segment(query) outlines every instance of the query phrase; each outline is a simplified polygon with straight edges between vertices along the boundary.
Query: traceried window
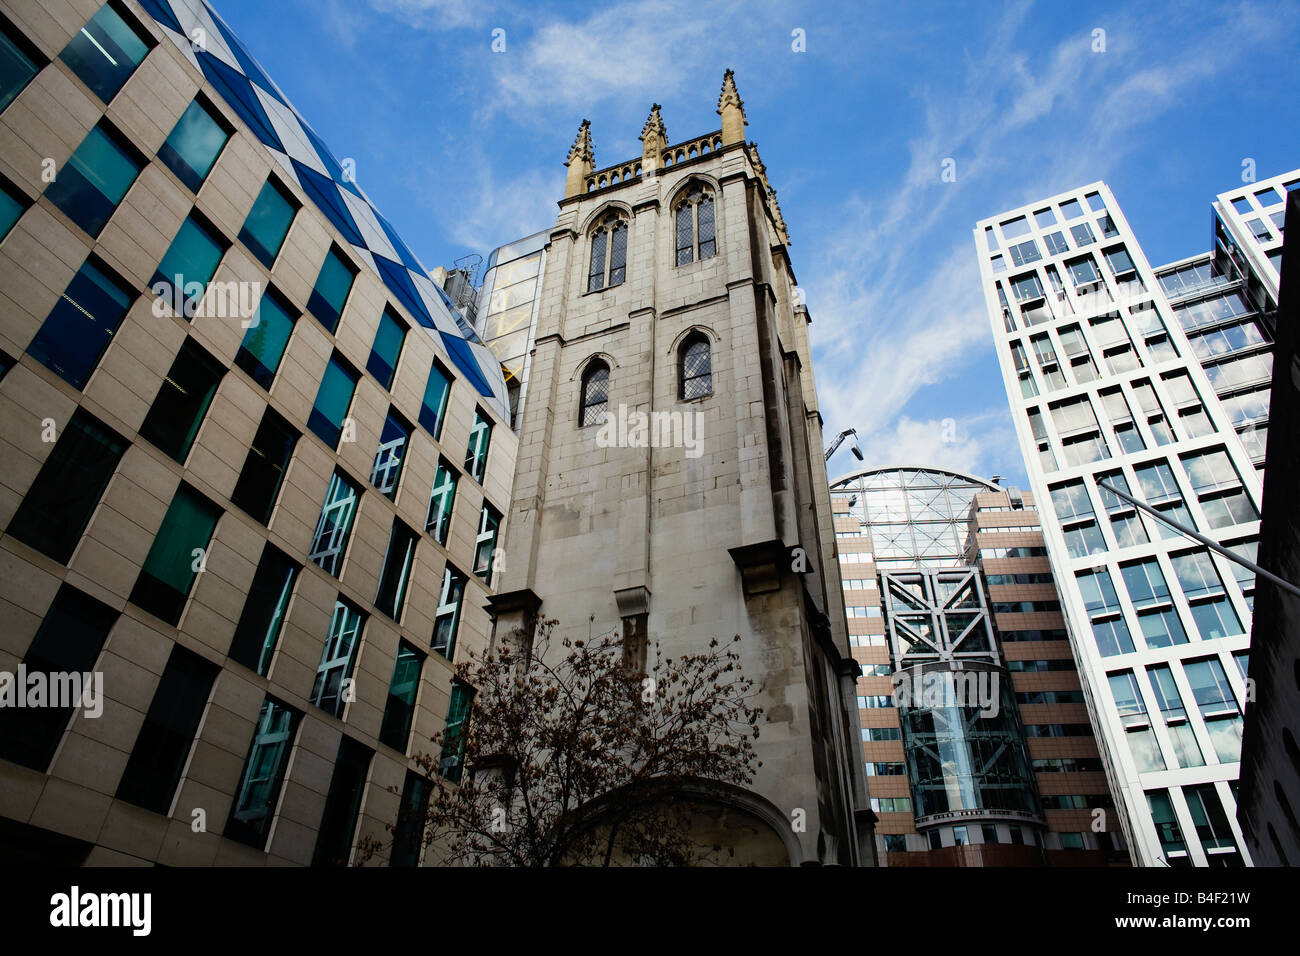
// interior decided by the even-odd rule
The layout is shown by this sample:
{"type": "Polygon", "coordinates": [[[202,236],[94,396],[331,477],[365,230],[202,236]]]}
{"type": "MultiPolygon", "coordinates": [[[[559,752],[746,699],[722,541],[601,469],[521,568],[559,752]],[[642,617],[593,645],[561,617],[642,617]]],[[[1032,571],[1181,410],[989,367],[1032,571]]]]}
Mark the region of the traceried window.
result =
{"type": "Polygon", "coordinates": [[[579,426],[583,426],[603,423],[606,417],[608,401],[610,369],[606,363],[598,360],[592,363],[584,373],[582,380],[580,419],[579,426]]]}
{"type": "Polygon", "coordinates": [[[683,344],[680,350],[680,399],[691,399],[708,395],[713,392],[710,347],[707,339],[702,333],[693,333],[683,344]]]}
{"type": "Polygon", "coordinates": [[[623,284],[626,278],[627,224],[617,213],[610,213],[600,224],[592,234],[588,284],[588,293],[623,284]]]}
{"type": "Polygon", "coordinates": [[[675,210],[676,265],[680,266],[716,256],[715,208],[712,194],[699,184],[692,186],[675,210]]]}

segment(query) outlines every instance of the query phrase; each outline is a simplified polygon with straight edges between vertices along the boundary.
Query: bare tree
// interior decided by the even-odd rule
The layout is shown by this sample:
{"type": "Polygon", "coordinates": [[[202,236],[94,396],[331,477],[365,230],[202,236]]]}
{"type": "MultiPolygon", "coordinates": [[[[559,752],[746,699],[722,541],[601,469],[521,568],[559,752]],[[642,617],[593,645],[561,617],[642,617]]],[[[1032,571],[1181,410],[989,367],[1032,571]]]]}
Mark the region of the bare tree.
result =
{"type": "MultiPolygon", "coordinates": [[[[657,642],[652,647],[654,662],[647,673],[627,662],[618,632],[583,640],[561,638],[553,650],[555,620],[534,624],[530,642],[520,630],[491,656],[472,655],[457,668],[457,679],[476,690],[470,719],[433,737],[436,752],[415,757],[430,786],[428,809],[389,828],[390,835],[405,826],[420,828],[436,862],[455,865],[555,866],[560,865],[687,865],[704,861],[721,847],[701,844],[690,832],[692,815],[712,784],[750,784],[759,764],[754,751],[762,709],[751,705],[753,683],[742,676],[736,637],[726,645],[714,638],[702,652],[665,659],[657,642]]],[[[372,859],[386,844],[374,838],[362,842],[362,861],[372,859]]]]}

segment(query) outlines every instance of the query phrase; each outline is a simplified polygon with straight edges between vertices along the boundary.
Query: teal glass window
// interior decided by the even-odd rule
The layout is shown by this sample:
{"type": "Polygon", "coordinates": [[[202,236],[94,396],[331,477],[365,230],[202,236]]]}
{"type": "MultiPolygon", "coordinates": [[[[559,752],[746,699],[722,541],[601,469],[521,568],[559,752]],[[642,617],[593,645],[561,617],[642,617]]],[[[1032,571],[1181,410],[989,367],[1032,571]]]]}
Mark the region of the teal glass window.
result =
{"type": "Polygon", "coordinates": [[[453,509],[458,477],[456,473],[446,461],[440,459],[431,493],[426,520],[426,530],[441,544],[446,545],[449,527],[453,509]]]}
{"type": "Polygon", "coordinates": [[[104,120],[91,129],[69,160],[57,171],[56,179],[46,188],[45,197],[78,226],[94,238],[98,236],[137,177],[144,164],[133,148],[104,120]]]}
{"type": "Polygon", "coordinates": [[[439,774],[451,782],[459,782],[463,769],[463,758],[471,713],[474,694],[473,688],[456,679],[452,686],[452,692],[444,730],[439,766],[439,774]]]}
{"type": "Polygon", "coordinates": [[[267,268],[271,268],[288,232],[297,210],[297,204],[288,191],[273,178],[269,177],[263,186],[239,234],[239,239],[267,268]]]}
{"type": "MultiPolygon", "coordinates": [[[[118,616],[118,612],[68,584],[61,584],[22,661],[28,673],[89,673],[93,671],[108,635],[118,616]]],[[[48,769],[75,707],[7,707],[0,707],[0,757],[43,773],[48,769]]]]}
{"type": "Polygon", "coordinates": [[[188,337],[174,360],[140,429],[140,435],[178,462],[184,463],[226,368],[192,339],[188,337]]]}
{"type": "Polygon", "coordinates": [[[431,794],[429,781],[424,776],[408,770],[406,776],[390,853],[390,867],[414,867],[419,864],[423,843],[425,824],[431,794]]]}
{"type": "Polygon", "coordinates": [[[235,488],[231,495],[231,501],[264,526],[268,525],[299,434],[286,420],[273,409],[268,407],[256,432],[235,488]]]}
{"type": "Polygon", "coordinates": [[[11,26],[7,20],[0,19],[0,111],[4,110],[26,86],[39,70],[44,59],[21,32],[11,26]]]}
{"type": "Polygon", "coordinates": [[[251,584],[229,651],[229,657],[262,676],[267,675],[290,602],[300,566],[277,548],[268,543],[264,548],[251,584]]]}
{"type": "Polygon", "coordinates": [[[197,212],[191,212],[190,216],[183,222],[149,283],[154,295],[170,299],[173,310],[188,320],[192,318],[223,257],[227,244],[219,232],[200,218],[197,212]]]}
{"type": "Polygon", "coordinates": [[[223,835],[259,850],[265,848],[280,792],[301,717],[297,711],[268,696],[263,702],[245,763],[238,792],[233,802],[223,835]]]}
{"type": "Polygon", "coordinates": [[[131,288],[95,259],[88,259],[73,279],[27,349],[28,353],[75,388],[82,389],[95,369],[126,314],[135,296],[131,288]]]}
{"type": "Polygon", "coordinates": [[[126,440],[83,409],[78,409],[66,425],[6,530],[8,534],[62,564],[70,559],[128,444],[126,440]]]}
{"type": "Polygon", "coordinates": [[[312,863],[313,867],[346,867],[351,860],[354,836],[373,751],[345,734],[341,740],[314,850],[312,863]]]}
{"type": "Polygon", "coordinates": [[[117,798],[160,814],[168,812],[188,757],[219,668],[211,662],[179,645],[174,645],[135,743],[116,792],[117,798]]]}
{"type": "Polygon", "coordinates": [[[445,417],[451,385],[451,376],[435,361],[431,368],[419,415],[419,422],[434,438],[440,440],[442,427],[445,417]]]}
{"type": "Polygon", "coordinates": [[[23,192],[4,179],[0,177],[0,241],[7,236],[31,202],[23,192]]]}
{"type": "Polygon", "coordinates": [[[501,516],[494,508],[484,502],[481,512],[480,523],[477,537],[473,569],[475,574],[485,580],[490,581],[493,568],[501,516]]]}
{"type": "Polygon", "coordinates": [[[174,496],[130,596],[130,602],[172,625],[178,623],[221,513],[217,507],[188,485],[181,484],[174,496]]]}
{"type": "Polygon", "coordinates": [[[400,641],[379,736],[381,742],[406,755],[419,686],[420,678],[425,656],[406,641],[400,641]]]}
{"type": "Polygon", "coordinates": [[[317,673],[310,699],[313,704],[335,717],[341,717],[351,696],[345,683],[352,677],[364,622],[364,615],[348,601],[340,597],[336,601],[329,632],[323,645],[317,673]]]}
{"type": "Polygon", "coordinates": [[[297,316],[287,302],[273,290],[268,290],[263,296],[247,330],[235,359],[235,364],[250,375],[260,386],[269,391],[289,340],[297,316]]]}
{"type": "Polygon", "coordinates": [[[360,488],[345,476],[337,472],[331,478],[314,535],[309,559],[329,574],[337,577],[340,572],[350,533],[361,493],[360,488]]]}
{"type": "Polygon", "coordinates": [[[418,542],[416,533],[399,520],[395,518],[381,574],[375,604],[378,610],[394,620],[400,622],[418,542]]]}
{"type": "Polygon", "coordinates": [[[395,500],[403,464],[406,458],[411,431],[411,427],[395,409],[390,408],[381,436],[381,440],[372,467],[370,481],[383,495],[391,500],[395,500]]]}
{"type": "Polygon", "coordinates": [[[335,353],[331,358],[325,370],[312,411],[309,417],[308,426],[323,442],[332,448],[337,447],[359,376],[335,353]]]}
{"type": "Polygon", "coordinates": [[[397,363],[407,330],[405,325],[390,311],[387,307],[382,315],[366,368],[386,390],[391,387],[397,363]]]}
{"type": "Polygon", "coordinates": [[[465,462],[465,471],[476,481],[481,483],[485,474],[486,463],[491,435],[491,424],[488,418],[480,409],[476,409],[475,423],[472,429],[467,447],[465,462]]]}
{"type": "Polygon", "coordinates": [[[450,564],[444,568],[444,575],[436,612],[432,648],[448,660],[452,660],[454,656],[455,643],[466,581],[466,577],[454,569],[450,564]]]}
{"type": "Polygon", "coordinates": [[[132,18],[126,15],[113,3],[105,3],[96,13],[71,39],[60,54],[60,59],[105,103],[110,102],[148,53],[154,42],[152,37],[132,18]]]}
{"type": "Polygon", "coordinates": [[[198,192],[231,134],[230,130],[215,109],[200,98],[195,98],[182,115],[158,153],[158,158],[193,192],[198,192]]]}
{"type": "Polygon", "coordinates": [[[320,321],[322,325],[332,333],[336,330],[343,309],[358,271],[337,247],[331,247],[326,256],[307,304],[308,311],[320,321]]]}

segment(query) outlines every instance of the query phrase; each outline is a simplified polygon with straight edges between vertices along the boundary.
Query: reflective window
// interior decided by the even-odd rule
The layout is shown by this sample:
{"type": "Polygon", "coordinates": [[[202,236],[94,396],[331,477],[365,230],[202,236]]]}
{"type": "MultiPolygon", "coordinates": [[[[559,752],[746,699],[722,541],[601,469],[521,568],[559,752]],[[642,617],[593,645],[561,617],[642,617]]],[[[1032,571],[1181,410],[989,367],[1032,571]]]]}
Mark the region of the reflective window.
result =
{"type": "Polygon", "coordinates": [[[373,752],[344,733],[335,759],[334,770],[321,819],[312,860],[312,867],[345,867],[351,862],[354,836],[373,752]]]}
{"type": "Polygon", "coordinates": [[[338,247],[332,246],[327,253],[307,304],[308,311],[314,316],[331,332],[335,332],[345,304],[357,274],[356,269],[338,247]]]}
{"type": "Polygon", "coordinates": [[[277,548],[267,542],[264,548],[256,570],[228,653],[230,658],[242,664],[263,677],[268,673],[289,605],[300,566],[277,548]]]}
{"type": "Polygon", "coordinates": [[[297,202],[274,177],[269,177],[263,186],[239,234],[239,239],[266,268],[271,268],[288,232],[297,210],[297,202]]]}
{"type": "Polygon", "coordinates": [[[158,153],[158,158],[193,192],[198,192],[231,134],[230,130],[218,111],[200,98],[196,98],[182,115],[158,153]]]}
{"type": "Polygon", "coordinates": [[[80,389],[84,387],[122,321],[135,296],[130,287],[92,259],[88,259],[73,279],[26,351],[74,387],[80,389]]]}
{"type": "Polygon", "coordinates": [[[338,577],[340,572],[361,492],[359,488],[343,475],[335,471],[331,478],[314,535],[309,559],[329,574],[338,577]]]}
{"type": "Polygon", "coordinates": [[[241,777],[240,784],[223,835],[258,849],[264,849],[275,813],[282,784],[301,716],[297,711],[271,698],[266,698],[262,705],[241,777]]]}
{"type": "MultiPolygon", "coordinates": [[[[4,239],[9,233],[27,208],[31,205],[31,201],[25,194],[6,179],[0,176],[0,240],[4,239]]],[[[0,44],[3,40],[3,34],[0,34],[0,44]]]]}
{"type": "Polygon", "coordinates": [[[185,462],[226,368],[191,338],[187,338],[174,360],[140,429],[140,435],[181,464],[185,462]]]}
{"type": "Polygon", "coordinates": [[[403,464],[406,458],[412,428],[392,407],[386,417],[379,445],[373,463],[370,478],[371,482],[383,495],[391,500],[395,500],[403,464]]]}
{"type": "Polygon", "coordinates": [[[431,494],[426,521],[426,530],[441,544],[446,544],[450,521],[452,514],[457,483],[457,474],[445,460],[440,459],[431,494]]]}
{"type": "Polygon", "coordinates": [[[367,364],[367,369],[386,390],[391,387],[396,367],[407,330],[405,324],[395,316],[389,307],[384,309],[367,364]]]}
{"type": "Polygon", "coordinates": [[[251,320],[235,359],[235,365],[247,373],[263,388],[269,391],[288,343],[297,315],[290,305],[276,291],[268,289],[262,298],[251,320]]]}
{"type": "Polygon", "coordinates": [[[217,665],[179,645],[174,644],[117,789],[116,798],[160,814],[166,814],[170,808],[218,671],[217,665]]]}
{"type": "Polygon", "coordinates": [[[359,376],[335,353],[331,357],[323,375],[307,426],[330,448],[337,448],[359,376]]]}
{"type": "MultiPolygon", "coordinates": [[[[93,672],[108,635],[118,617],[118,611],[66,583],[60,585],[21,661],[28,674],[87,674],[93,672]]],[[[0,706],[0,757],[43,773],[48,769],[75,708],[50,706],[24,707],[0,706]]]]}
{"type": "Polygon", "coordinates": [[[453,783],[460,780],[463,768],[463,756],[475,690],[457,679],[453,682],[452,693],[444,728],[442,751],[439,762],[439,774],[453,783]]]}
{"type": "Polygon", "coordinates": [[[7,528],[8,534],[62,564],[69,562],[128,444],[127,440],[79,407],[66,424],[7,528]]]}
{"type": "Polygon", "coordinates": [[[482,482],[485,472],[486,461],[489,448],[492,427],[490,421],[481,409],[476,409],[475,423],[471,431],[464,464],[466,473],[477,482],[482,482]]]}
{"type": "Polygon", "coordinates": [[[114,3],[105,3],[96,13],[71,39],[60,55],[60,59],[105,103],[110,102],[145,57],[155,41],[133,18],[123,15],[114,3]]]}
{"type": "Polygon", "coordinates": [[[380,741],[404,754],[407,750],[419,686],[421,672],[425,656],[406,641],[400,640],[379,736],[380,741]]]}
{"type": "Polygon", "coordinates": [[[299,434],[286,420],[269,406],[265,410],[231,497],[233,503],[263,525],[268,525],[299,434]]]}
{"type": "Polygon", "coordinates": [[[394,620],[400,622],[418,541],[417,534],[399,520],[395,518],[381,572],[378,591],[375,600],[375,605],[378,610],[394,620]]]}
{"type": "Polygon", "coordinates": [[[449,564],[445,568],[436,612],[432,646],[433,650],[449,660],[454,659],[455,643],[466,582],[466,578],[449,564]]]}
{"type": "Polygon", "coordinates": [[[7,21],[0,19],[0,111],[4,110],[26,86],[39,70],[43,58],[39,52],[21,32],[9,25],[7,21]]]}
{"type": "Polygon", "coordinates": [[[501,520],[501,514],[486,503],[482,507],[475,551],[473,570],[476,575],[490,582],[495,559],[498,533],[501,520]]]}
{"type": "Polygon", "coordinates": [[[451,384],[451,376],[435,361],[431,367],[419,415],[419,423],[436,439],[440,439],[442,426],[445,418],[451,384]]]}
{"type": "Polygon", "coordinates": [[[144,164],[126,140],[103,120],[93,127],[66,163],[58,170],[57,177],[45,190],[45,197],[78,226],[94,238],[98,236],[137,177],[144,164]]]}
{"type": "Polygon", "coordinates": [[[335,717],[342,717],[347,703],[356,697],[350,685],[364,621],[362,613],[351,603],[339,596],[334,607],[329,630],[322,651],[310,699],[311,703],[335,717]]]}
{"type": "Polygon", "coordinates": [[[155,294],[169,299],[174,309],[179,302],[181,312],[187,320],[193,317],[201,300],[223,257],[227,244],[223,236],[194,211],[182,224],[150,282],[150,287],[155,294]]]}
{"type": "Polygon", "coordinates": [[[131,593],[130,602],[170,624],[177,625],[198,573],[205,563],[207,550],[221,512],[219,508],[183,482],[178,488],[165,515],[131,593]]]}

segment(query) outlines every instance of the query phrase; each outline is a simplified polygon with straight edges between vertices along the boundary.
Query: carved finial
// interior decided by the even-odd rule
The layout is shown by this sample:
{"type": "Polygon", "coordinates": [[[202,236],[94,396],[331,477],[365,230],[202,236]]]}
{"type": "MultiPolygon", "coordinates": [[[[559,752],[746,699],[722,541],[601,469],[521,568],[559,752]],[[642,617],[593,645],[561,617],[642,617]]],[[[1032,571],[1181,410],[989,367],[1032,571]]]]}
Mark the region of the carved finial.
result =
{"type": "Polygon", "coordinates": [[[660,113],[661,105],[656,103],[652,107],[639,138],[646,145],[648,137],[657,137],[660,141],[659,148],[666,147],[668,139],[665,125],[660,113]]]}
{"type": "Polygon", "coordinates": [[[748,124],[744,111],[744,105],[738,93],[735,83],[733,70],[729,69],[725,73],[717,110],[722,119],[722,137],[724,145],[744,141],[744,126],[748,124]]]}
{"type": "Polygon", "coordinates": [[[594,171],[594,152],[591,138],[589,121],[585,118],[581,124],[575,141],[569,152],[565,164],[568,168],[566,179],[565,194],[566,198],[586,192],[585,179],[594,171]]]}
{"type": "Polygon", "coordinates": [[[569,152],[565,165],[569,167],[575,160],[580,160],[589,165],[594,164],[594,152],[591,137],[589,120],[583,119],[575,141],[569,152]]]}

